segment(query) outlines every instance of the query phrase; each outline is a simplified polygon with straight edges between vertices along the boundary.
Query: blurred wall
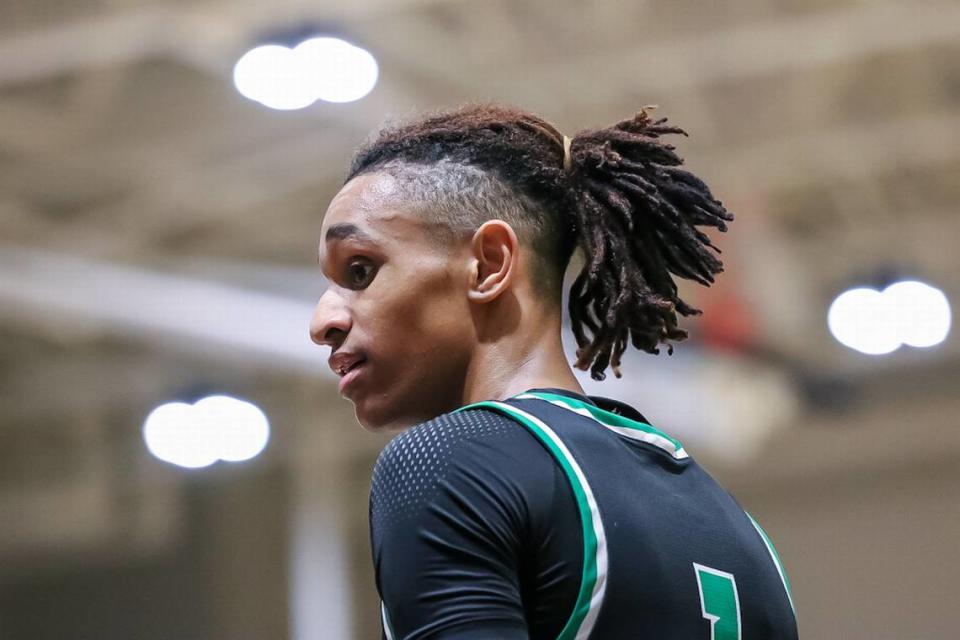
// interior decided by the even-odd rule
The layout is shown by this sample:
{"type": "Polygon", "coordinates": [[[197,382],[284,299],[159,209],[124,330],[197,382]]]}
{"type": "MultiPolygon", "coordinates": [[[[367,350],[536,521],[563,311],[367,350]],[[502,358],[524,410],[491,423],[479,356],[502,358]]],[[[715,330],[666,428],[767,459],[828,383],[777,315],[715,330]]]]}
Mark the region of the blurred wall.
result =
{"type": "Polygon", "coordinates": [[[811,416],[792,431],[780,434],[749,469],[718,469],[719,476],[772,536],[791,578],[802,638],[899,639],[911,638],[940,639],[956,638],[960,615],[953,589],[960,561],[960,433],[956,416],[960,414],[960,394],[922,392],[871,395],[863,409],[854,412],[811,416]]]}
{"type": "Polygon", "coordinates": [[[955,462],[949,466],[938,464],[913,464],[877,470],[827,482],[822,478],[810,478],[809,482],[778,494],[742,496],[747,507],[761,519],[769,534],[773,537],[792,581],[802,638],[887,639],[956,639],[960,616],[955,597],[956,573],[960,563],[957,547],[960,533],[960,471],[955,462]]]}
{"type": "Polygon", "coordinates": [[[172,640],[257,640],[289,637],[287,568],[288,564],[289,476],[284,467],[265,465],[260,468],[224,469],[195,475],[181,487],[186,525],[176,542],[167,551],[132,557],[127,553],[64,561],[61,567],[49,564],[0,588],[0,640],[172,640]]]}

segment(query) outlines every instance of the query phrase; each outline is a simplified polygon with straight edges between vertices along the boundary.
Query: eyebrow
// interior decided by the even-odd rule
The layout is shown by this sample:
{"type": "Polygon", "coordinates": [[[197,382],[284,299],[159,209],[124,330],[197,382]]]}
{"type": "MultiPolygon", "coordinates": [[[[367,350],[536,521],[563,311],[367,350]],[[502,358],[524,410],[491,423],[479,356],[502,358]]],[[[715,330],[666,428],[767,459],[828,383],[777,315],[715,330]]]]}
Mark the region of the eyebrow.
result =
{"type": "Polygon", "coordinates": [[[335,240],[342,240],[350,238],[362,241],[373,241],[372,237],[355,225],[350,223],[339,223],[328,228],[324,241],[328,243],[335,240]]]}

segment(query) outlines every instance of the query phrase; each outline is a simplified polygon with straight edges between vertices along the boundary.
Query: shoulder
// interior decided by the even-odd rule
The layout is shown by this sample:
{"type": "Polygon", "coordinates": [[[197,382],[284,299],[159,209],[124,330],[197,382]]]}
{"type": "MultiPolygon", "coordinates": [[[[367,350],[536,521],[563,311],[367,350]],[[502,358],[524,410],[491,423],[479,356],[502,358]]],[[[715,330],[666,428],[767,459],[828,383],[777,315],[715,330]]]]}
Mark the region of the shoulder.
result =
{"type": "Polygon", "coordinates": [[[527,510],[532,502],[539,501],[538,495],[553,491],[554,464],[548,452],[526,429],[509,418],[494,411],[479,408],[445,414],[410,428],[393,438],[382,451],[375,464],[371,486],[371,514],[374,520],[403,518],[450,496],[483,493],[487,499],[511,502],[514,508],[527,510]]]}
{"type": "Polygon", "coordinates": [[[396,436],[386,445],[378,457],[375,467],[375,475],[407,469],[419,470],[431,467],[442,467],[463,457],[465,453],[488,450],[509,456],[510,450],[500,450],[508,445],[536,444],[532,438],[525,433],[525,429],[509,418],[494,411],[478,408],[448,413],[409,428],[396,436]]]}

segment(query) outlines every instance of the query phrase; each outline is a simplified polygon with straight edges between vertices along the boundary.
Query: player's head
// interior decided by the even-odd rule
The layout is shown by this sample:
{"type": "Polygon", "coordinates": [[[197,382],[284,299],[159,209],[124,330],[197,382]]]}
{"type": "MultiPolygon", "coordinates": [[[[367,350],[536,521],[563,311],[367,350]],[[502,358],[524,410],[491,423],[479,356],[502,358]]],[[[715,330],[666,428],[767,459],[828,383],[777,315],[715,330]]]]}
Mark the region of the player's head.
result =
{"type": "Polygon", "coordinates": [[[383,130],[355,155],[344,186],[331,203],[321,228],[320,263],[331,284],[318,305],[311,329],[314,340],[343,355],[346,367],[359,357],[365,361],[344,393],[354,401],[360,423],[369,428],[410,424],[454,408],[470,375],[473,356],[483,342],[521,334],[531,324],[560,317],[564,273],[576,246],[584,251],[584,265],[571,287],[568,308],[578,347],[576,365],[600,380],[609,365],[619,377],[618,364],[629,340],[635,348],[659,354],[658,345],[687,338],[676,317],[700,313],[680,299],[671,273],[709,286],[723,265],[708,249],[716,249],[696,225],[712,226],[724,231],[731,217],[702,181],[678,166],[683,162],[660,136],[683,131],[651,117],[646,110],[611,127],[578,132],[565,148],[564,136],[546,121],[523,110],[488,105],[466,107],[383,130]]]}

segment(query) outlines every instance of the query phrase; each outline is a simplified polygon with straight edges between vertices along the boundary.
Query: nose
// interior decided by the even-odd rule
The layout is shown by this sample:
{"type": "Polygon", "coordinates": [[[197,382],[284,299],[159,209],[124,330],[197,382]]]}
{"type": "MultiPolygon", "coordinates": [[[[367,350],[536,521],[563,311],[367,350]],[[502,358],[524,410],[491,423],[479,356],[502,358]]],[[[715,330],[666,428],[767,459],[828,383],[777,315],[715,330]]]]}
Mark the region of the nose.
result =
{"type": "Polygon", "coordinates": [[[310,325],[310,335],[313,342],[322,346],[330,346],[334,351],[342,344],[351,327],[350,316],[348,310],[342,298],[329,288],[320,298],[315,309],[310,325]]]}

